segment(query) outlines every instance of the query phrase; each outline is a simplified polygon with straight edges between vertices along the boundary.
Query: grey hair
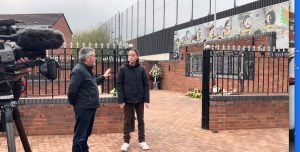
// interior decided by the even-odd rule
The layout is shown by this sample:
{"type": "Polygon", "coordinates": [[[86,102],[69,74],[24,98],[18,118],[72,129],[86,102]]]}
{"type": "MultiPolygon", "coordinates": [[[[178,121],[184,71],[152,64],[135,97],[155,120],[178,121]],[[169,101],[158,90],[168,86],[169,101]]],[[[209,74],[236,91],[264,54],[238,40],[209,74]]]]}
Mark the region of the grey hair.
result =
{"type": "Polygon", "coordinates": [[[85,61],[87,56],[90,55],[90,52],[95,51],[93,48],[88,47],[84,47],[80,49],[79,54],[79,59],[82,63],[83,62],[85,61]]]}

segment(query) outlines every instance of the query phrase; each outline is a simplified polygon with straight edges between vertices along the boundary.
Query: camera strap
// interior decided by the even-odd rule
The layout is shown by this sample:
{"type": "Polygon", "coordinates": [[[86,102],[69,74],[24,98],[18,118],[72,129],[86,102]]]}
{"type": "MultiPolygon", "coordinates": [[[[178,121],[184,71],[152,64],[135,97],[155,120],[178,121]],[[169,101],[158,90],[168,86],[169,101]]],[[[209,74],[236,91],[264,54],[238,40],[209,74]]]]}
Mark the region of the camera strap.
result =
{"type": "Polygon", "coordinates": [[[47,78],[51,80],[55,80],[57,77],[57,70],[59,67],[60,66],[58,62],[55,60],[51,58],[47,58],[49,59],[46,59],[45,63],[40,66],[40,73],[47,78]]]}

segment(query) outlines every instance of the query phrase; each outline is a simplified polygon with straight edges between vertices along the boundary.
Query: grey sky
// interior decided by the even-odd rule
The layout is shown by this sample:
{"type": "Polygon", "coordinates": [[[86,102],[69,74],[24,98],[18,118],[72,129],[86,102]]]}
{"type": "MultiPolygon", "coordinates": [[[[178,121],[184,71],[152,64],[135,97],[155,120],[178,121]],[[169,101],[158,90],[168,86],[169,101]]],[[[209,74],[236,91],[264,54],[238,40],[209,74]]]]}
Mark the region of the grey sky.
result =
{"type": "Polygon", "coordinates": [[[138,0],[1,0],[0,3],[1,8],[0,10],[0,14],[19,14],[42,13],[64,13],[67,20],[73,32],[86,29],[97,26],[101,22],[105,22],[111,17],[119,11],[122,12],[138,0]]]}

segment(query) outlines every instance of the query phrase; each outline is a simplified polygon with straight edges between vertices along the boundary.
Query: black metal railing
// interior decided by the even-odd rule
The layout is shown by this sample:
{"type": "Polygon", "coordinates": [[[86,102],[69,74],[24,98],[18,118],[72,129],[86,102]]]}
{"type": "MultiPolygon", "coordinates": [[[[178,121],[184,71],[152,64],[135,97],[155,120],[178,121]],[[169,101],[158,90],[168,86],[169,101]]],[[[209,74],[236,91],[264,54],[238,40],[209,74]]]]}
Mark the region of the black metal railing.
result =
{"type": "MultiPolygon", "coordinates": [[[[256,51],[251,48],[245,48],[240,50],[211,50],[209,56],[210,54],[210,60],[206,61],[210,64],[209,76],[211,77],[208,80],[210,84],[209,86],[210,94],[219,94],[223,95],[230,94],[253,93],[288,93],[288,64],[289,54],[288,49],[265,49],[256,51]]],[[[200,55],[197,57],[203,58],[202,52],[200,55]]],[[[202,76],[202,70],[205,70],[200,68],[202,76]]]]}
{"type": "MultiPolygon", "coordinates": [[[[66,95],[68,90],[68,86],[70,78],[70,74],[73,68],[78,62],[78,55],[80,48],[63,48],[52,51],[49,51],[48,57],[54,58],[61,65],[57,72],[58,74],[57,79],[52,81],[47,79],[39,73],[39,67],[34,67],[24,80],[25,84],[25,90],[22,95],[23,97],[42,96],[53,96],[51,97],[62,95],[66,95]]],[[[96,63],[93,69],[93,73],[97,76],[103,75],[106,69],[111,68],[112,70],[111,77],[106,80],[101,86],[101,93],[109,93],[112,89],[116,87],[116,82],[117,74],[119,67],[127,61],[127,53],[124,48],[119,50],[117,46],[115,49],[111,48],[112,49],[100,48],[95,48],[96,52],[96,56],[97,58],[96,63]]]]}
{"type": "Polygon", "coordinates": [[[202,129],[209,129],[209,116],[210,96],[213,94],[223,95],[238,94],[257,94],[261,93],[266,94],[275,93],[273,94],[288,93],[289,55],[288,49],[269,49],[262,48],[255,51],[255,47],[245,47],[242,49],[220,49],[207,49],[195,54],[190,54],[191,62],[186,67],[192,68],[186,73],[191,76],[195,73],[202,76],[202,129]],[[193,63],[193,55],[195,59],[193,63]]]}

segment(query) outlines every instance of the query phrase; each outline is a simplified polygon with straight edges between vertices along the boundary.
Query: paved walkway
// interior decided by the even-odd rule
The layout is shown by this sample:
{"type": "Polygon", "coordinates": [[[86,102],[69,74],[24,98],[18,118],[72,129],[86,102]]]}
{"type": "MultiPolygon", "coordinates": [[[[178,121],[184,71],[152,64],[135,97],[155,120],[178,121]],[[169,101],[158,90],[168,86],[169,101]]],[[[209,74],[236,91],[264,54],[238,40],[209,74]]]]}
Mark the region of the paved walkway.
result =
{"type": "MultiPolygon", "coordinates": [[[[151,101],[150,108],[145,110],[146,136],[146,140],[151,148],[150,152],[287,152],[289,147],[288,142],[288,128],[245,130],[239,130],[219,131],[219,133],[213,133],[210,131],[201,129],[201,101],[186,97],[181,93],[172,92],[159,90],[160,91],[151,91],[151,101]]],[[[72,143],[72,135],[57,136],[29,136],[29,141],[32,148],[33,152],[70,152],[72,143]]],[[[122,134],[105,134],[101,135],[97,134],[93,134],[89,140],[90,152],[118,152],[122,143],[122,134]]],[[[129,152],[138,152],[143,151],[138,147],[137,136],[137,131],[132,134],[132,138],[129,150],[129,152]]],[[[7,150],[5,137],[0,137],[0,151],[3,152],[7,150]]],[[[24,151],[18,136],[16,140],[17,147],[17,151],[24,151]]]]}

